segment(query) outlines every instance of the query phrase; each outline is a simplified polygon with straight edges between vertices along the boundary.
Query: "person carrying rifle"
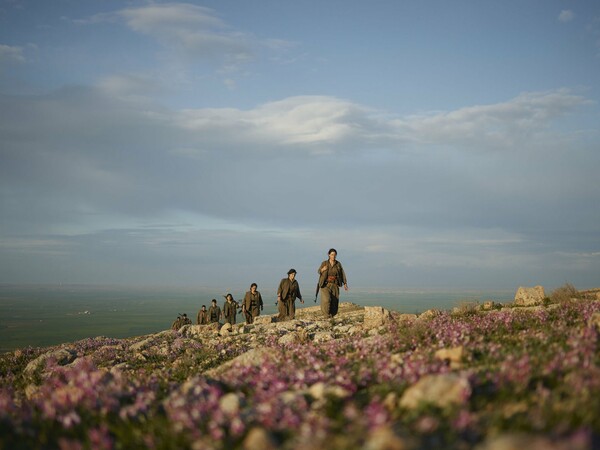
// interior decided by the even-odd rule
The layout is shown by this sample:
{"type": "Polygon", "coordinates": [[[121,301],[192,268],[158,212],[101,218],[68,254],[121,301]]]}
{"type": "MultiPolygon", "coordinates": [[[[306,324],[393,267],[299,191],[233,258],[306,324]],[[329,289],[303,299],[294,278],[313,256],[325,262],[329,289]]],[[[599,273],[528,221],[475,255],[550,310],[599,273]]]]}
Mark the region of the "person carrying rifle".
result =
{"type": "Polygon", "coordinates": [[[319,279],[317,290],[320,288],[321,292],[321,310],[324,317],[331,318],[337,314],[339,305],[339,289],[342,285],[347,292],[348,288],[346,276],[341,263],[336,260],[337,252],[333,247],[328,252],[328,260],[323,261],[318,269],[319,279]]]}

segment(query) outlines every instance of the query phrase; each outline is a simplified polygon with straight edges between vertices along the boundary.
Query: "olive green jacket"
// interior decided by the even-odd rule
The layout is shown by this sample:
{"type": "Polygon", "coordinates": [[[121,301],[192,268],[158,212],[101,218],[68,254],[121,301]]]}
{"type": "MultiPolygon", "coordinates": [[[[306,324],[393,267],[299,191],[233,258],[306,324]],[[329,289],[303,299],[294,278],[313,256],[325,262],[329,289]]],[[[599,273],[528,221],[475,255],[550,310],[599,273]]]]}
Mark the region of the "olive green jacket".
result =
{"type": "Polygon", "coordinates": [[[320,265],[318,270],[319,278],[319,286],[322,288],[326,286],[328,282],[328,277],[331,276],[335,277],[337,286],[341,286],[340,287],[348,283],[347,282],[346,276],[341,263],[337,259],[332,267],[329,263],[329,260],[324,260],[320,265]],[[323,272],[320,271],[325,265],[328,269],[323,272]]]}
{"type": "Polygon", "coordinates": [[[255,315],[259,315],[259,311],[263,306],[263,302],[262,297],[259,291],[256,291],[254,296],[251,291],[247,291],[244,298],[242,305],[244,310],[249,312],[255,315]]]}
{"type": "Polygon", "coordinates": [[[277,291],[277,295],[280,296],[281,300],[291,299],[292,301],[298,298],[302,301],[302,297],[297,280],[291,281],[288,277],[282,279],[280,283],[277,291]]]}

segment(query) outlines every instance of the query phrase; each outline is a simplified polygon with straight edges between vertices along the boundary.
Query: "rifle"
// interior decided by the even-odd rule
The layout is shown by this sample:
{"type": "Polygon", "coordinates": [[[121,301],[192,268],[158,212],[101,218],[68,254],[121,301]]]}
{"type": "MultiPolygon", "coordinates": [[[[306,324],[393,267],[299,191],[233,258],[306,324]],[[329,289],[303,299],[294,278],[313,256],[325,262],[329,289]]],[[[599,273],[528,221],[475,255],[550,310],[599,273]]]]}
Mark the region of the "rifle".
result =
{"type": "Polygon", "coordinates": [[[317,302],[317,298],[320,287],[320,283],[318,280],[315,293],[315,297],[314,301],[315,303],[317,302]]]}

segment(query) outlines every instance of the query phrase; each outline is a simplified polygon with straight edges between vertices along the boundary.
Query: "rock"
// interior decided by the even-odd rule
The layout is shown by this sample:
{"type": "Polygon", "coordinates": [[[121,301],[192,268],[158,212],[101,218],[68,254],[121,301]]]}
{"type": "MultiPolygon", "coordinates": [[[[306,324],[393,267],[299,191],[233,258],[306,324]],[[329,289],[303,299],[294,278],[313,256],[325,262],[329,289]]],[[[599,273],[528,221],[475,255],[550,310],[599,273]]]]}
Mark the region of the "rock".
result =
{"type": "Polygon", "coordinates": [[[600,312],[594,312],[590,317],[588,323],[589,326],[593,328],[598,332],[600,332],[600,312]]]}
{"type": "Polygon", "coordinates": [[[469,397],[472,389],[466,376],[453,373],[423,376],[418,382],[408,388],[404,393],[400,401],[400,406],[407,409],[415,409],[422,403],[432,404],[441,408],[443,408],[453,405],[460,405],[465,403],[469,397]]]}
{"type": "Polygon", "coordinates": [[[573,446],[573,442],[567,441],[562,442],[558,440],[549,438],[542,436],[533,435],[522,433],[507,433],[488,439],[474,449],[479,450],[521,450],[525,449],[530,450],[574,450],[578,449],[582,450],[588,446],[573,446]]]}
{"type": "Polygon", "coordinates": [[[394,315],[394,318],[399,322],[411,322],[417,319],[419,317],[415,314],[403,313],[402,314],[398,314],[394,315]]]}
{"type": "Polygon", "coordinates": [[[248,433],[245,438],[242,444],[242,448],[245,450],[274,450],[279,447],[276,444],[276,443],[269,433],[263,428],[257,427],[253,427],[248,433]]]}
{"type": "Polygon", "coordinates": [[[334,337],[333,333],[328,331],[324,331],[324,332],[316,332],[313,338],[313,341],[317,343],[330,341],[334,339],[334,337]]]}
{"type": "Polygon", "coordinates": [[[544,287],[538,285],[534,287],[519,287],[515,295],[514,304],[520,306],[534,306],[541,305],[545,297],[544,287]]]}
{"type": "Polygon", "coordinates": [[[349,396],[350,394],[347,390],[339,386],[328,386],[322,382],[317,382],[308,389],[308,393],[316,400],[322,400],[329,396],[340,398],[344,398],[349,396]]]}
{"type": "Polygon", "coordinates": [[[363,449],[368,450],[404,450],[409,448],[404,440],[395,434],[393,430],[388,426],[380,426],[371,431],[364,445],[363,449]]]}
{"type": "Polygon", "coordinates": [[[152,338],[154,337],[150,336],[145,339],[142,340],[129,346],[129,350],[133,352],[137,352],[144,348],[146,346],[152,343],[154,339],[152,338]]]}
{"type": "Polygon", "coordinates": [[[371,307],[366,305],[364,316],[364,328],[375,328],[383,325],[387,323],[392,320],[392,317],[390,311],[382,307],[377,306],[371,307]]]}
{"type": "Polygon", "coordinates": [[[40,368],[44,368],[49,360],[55,360],[57,364],[62,366],[72,363],[77,357],[76,351],[68,349],[61,348],[56,350],[45,353],[30,361],[23,371],[24,376],[30,376],[37,370],[40,368]]]}
{"type": "Polygon", "coordinates": [[[258,325],[259,324],[267,324],[274,323],[275,321],[275,317],[277,316],[271,315],[268,315],[264,316],[258,316],[255,318],[253,323],[258,325]]]}
{"type": "Polygon", "coordinates": [[[383,404],[389,412],[392,412],[396,410],[398,406],[399,398],[398,400],[398,396],[395,392],[391,392],[386,395],[386,396],[383,402],[383,404]]]}
{"type": "Polygon", "coordinates": [[[429,309],[420,314],[418,317],[419,320],[429,320],[434,318],[440,315],[441,313],[439,310],[435,309],[429,309]]]}
{"type": "Polygon", "coordinates": [[[435,358],[449,361],[452,368],[460,368],[464,354],[464,349],[462,345],[457,347],[440,349],[435,352],[435,358]]]}
{"type": "Polygon", "coordinates": [[[362,334],[364,330],[365,329],[361,326],[363,325],[354,325],[348,330],[348,334],[352,336],[355,335],[362,334]]]}
{"type": "Polygon", "coordinates": [[[281,345],[291,345],[299,342],[300,341],[299,337],[295,332],[291,332],[286,334],[279,338],[278,343],[281,345]]]}
{"type": "Polygon", "coordinates": [[[497,308],[499,305],[495,302],[491,300],[487,300],[482,304],[481,309],[485,311],[489,311],[497,308]]]}
{"type": "Polygon", "coordinates": [[[232,332],[233,327],[232,326],[230,323],[226,323],[221,327],[219,332],[220,336],[229,336],[232,332]]]}
{"type": "Polygon", "coordinates": [[[230,369],[233,365],[238,364],[242,366],[259,366],[263,364],[264,358],[271,354],[274,352],[270,349],[260,347],[258,348],[254,348],[238,356],[231,360],[226,362],[219,366],[206,371],[204,375],[207,377],[216,377],[230,369]]]}
{"type": "Polygon", "coordinates": [[[233,393],[227,393],[220,398],[219,403],[220,409],[227,415],[231,416],[235,416],[239,412],[240,408],[240,399],[237,394],[233,393]]]}

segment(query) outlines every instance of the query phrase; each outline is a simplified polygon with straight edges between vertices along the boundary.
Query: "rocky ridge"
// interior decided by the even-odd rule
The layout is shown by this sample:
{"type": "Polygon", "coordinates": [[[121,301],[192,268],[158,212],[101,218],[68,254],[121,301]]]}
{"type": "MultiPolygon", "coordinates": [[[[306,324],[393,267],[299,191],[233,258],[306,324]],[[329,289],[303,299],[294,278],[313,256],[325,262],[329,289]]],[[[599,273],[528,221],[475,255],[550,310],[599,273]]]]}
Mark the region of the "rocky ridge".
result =
{"type": "MultiPolygon", "coordinates": [[[[93,374],[101,382],[91,396],[118,382],[129,398],[130,380],[143,379],[132,383],[154,400],[137,410],[120,396],[120,415],[167,416],[170,421],[169,432],[182,440],[180,448],[318,448],[332,438],[331,448],[428,448],[437,439],[457,448],[501,449],[516,442],[532,442],[541,448],[592,448],[599,431],[591,421],[585,438],[577,436],[578,428],[568,428],[557,434],[550,433],[547,426],[518,426],[530,432],[513,433],[510,426],[500,426],[499,431],[469,429],[471,423],[489,421],[484,411],[473,413],[488,382],[500,390],[524,380],[511,378],[534,356],[530,353],[508,354],[509,364],[494,360],[489,368],[483,368],[481,351],[499,352],[478,327],[536,326],[552,317],[582,310],[582,328],[588,348],[593,342],[592,354],[598,351],[597,336],[600,326],[600,289],[583,292],[569,304],[534,302],[533,306],[502,305],[491,301],[468,305],[449,311],[430,310],[419,314],[401,314],[381,308],[342,303],[337,317],[323,320],[318,306],[298,309],[296,319],[277,323],[274,315],[259,316],[255,323],[217,326],[187,325],[178,330],[126,339],[97,338],[35,351],[16,350],[10,357],[21,367],[9,374],[0,386],[0,404],[6,411],[26,407],[47,409],[47,398],[62,380],[68,393],[78,383],[69,377],[93,374]],[[345,436],[327,424],[323,436],[299,429],[297,435],[262,417],[263,407],[297,416],[309,428],[311,410],[326,417],[333,404],[342,409],[346,421],[363,430],[364,437],[345,436]],[[217,409],[219,419],[198,419],[208,414],[188,412],[191,403],[208,401],[205,392],[213,392],[216,401],[207,410],[217,409]],[[448,413],[457,429],[449,438],[438,435],[448,413]],[[147,374],[168,384],[154,391],[144,385],[147,374]],[[366,419],[352,418],[351,408],[361,408],[366,419]],[[369,401],[362,399],[370,389],[382,390],[369,401]],[[259,389],[274,393],[275,398],[263,398],[259,389]],[[309,413],[294,410],[296,404],[304,405],[309,413]],[[182,439],[176,430],[188,430],[189,436],[182,439]],[[265,377],[267,384],[251,381],[254,377],[265,377]],[[409,421],[412,432],[397,424],[409,421]],[[12,385],[8,400],[6,382],[12,385]],[[191,432],[196,426],[202,433],[191,432]]],[[[50,418],[68,431],[82,423],[77,402],[71,402],[61,416],[55,404],[50,418]]],[[[532,406],[513,399],[501,405],[502,414],[509,418],[531,412],[532,406]]],[[[119,445],[119,435],[107,426],[105,434],[108,449],[119,445]]],[[[0,412],[0,449],[4,440],[2,424],[19,419],[0,412]]],[[[581,374],[564,368],[567,383],[575,382],[581,374]]],[[[542,331],[534,330],[529,334],[519,333],[534,341],[542,331]]],[[[586,369],[600,375],[597,361],[586,369]]],[[[600,393],[600,386],[592,383],[586,390],[600,393]]],[[[49,444],[61,432],[46,436],[49,444]]],[[[61,439],[78,439],[67,432],[61,439]]],[[[89,438],[80,438],[87,445],[93,446],[89,438]]],[[[532,377],[531,361],[526,372],[532,377]]]]}

